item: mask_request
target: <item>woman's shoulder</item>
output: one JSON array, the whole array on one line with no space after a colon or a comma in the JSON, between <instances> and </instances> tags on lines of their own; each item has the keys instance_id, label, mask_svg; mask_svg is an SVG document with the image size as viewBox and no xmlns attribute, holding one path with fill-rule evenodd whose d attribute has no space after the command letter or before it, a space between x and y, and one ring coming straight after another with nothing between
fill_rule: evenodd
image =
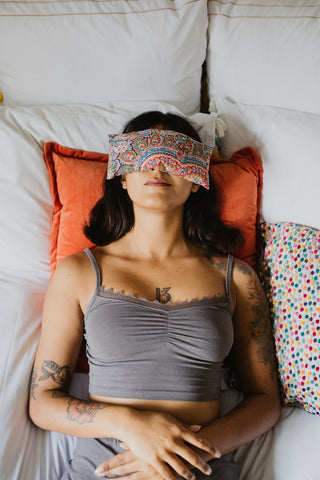
<instances>
[{"instance_id":1,"label":"woman's shoulder","mask_svg":"<svg viewBox=\"0 0 320 480\"><path fill-rule=\"evenodd\" d=\"M69 272L76 271L80 269L85 268L88 263L88 255L83 251L81 252L77 253L68 256L61 260L58 264L56 270L56 272Z\"/></svg>"},{"instance_id":2,"label":"woman's shoulder","mask_svg":"<svg viewBox=\"0 0 320 480\"><path fill-rule=\"evenodd\" d=\"M73 254L65 258L59 262L55 271L52 277L51 283L58 283L63 286L64 285L79 287L88 276L92 276L90 261L87 254L83 251L78 253Z\"/></svg>"},{"instance_id":3,"label":"woman's shoulder","mask_svg":"<svg viewBox=\"0 0 320 480\"><path fill-rule=\"evenodd\" d=\"M240 259L241 258L233 257L233 270L235 275L240 277L243 276L255 276L256 274L255 270L245 261Z\"/></svg>"},{"instance_id":4,"label":"woman's shoulder","mask_svg":"<svg viewBox=\"0 0 320 480\"><path fill-rule=\"evenodd\" d=\"M232 275L232 280L233 284L238 292L250 298L252 297L254 292L263 295L263 291L261 283L258 275L254 269L247 263L241 259L235 258L234 263Z\"/></svg>"},{"instance_id":5,"label":"woman's shoulder","mask_svg":"<svg viewBox=\"0 0 320 480\"><path fill-rule=\"evenodd\" d=\"M231 254L215 254L207 255L209 254L204 254L207 260L209 260L210 264L214 266L218 269L225 270L229 266L233 274L237 277L252 275L256 275L255 270L246 262L235 256Z\"/></svg>"}]
</instances>

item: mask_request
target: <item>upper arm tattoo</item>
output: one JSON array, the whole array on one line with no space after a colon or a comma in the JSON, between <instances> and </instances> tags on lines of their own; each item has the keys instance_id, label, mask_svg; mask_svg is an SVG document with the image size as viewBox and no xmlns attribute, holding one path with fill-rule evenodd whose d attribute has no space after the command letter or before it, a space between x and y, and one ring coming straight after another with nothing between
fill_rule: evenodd
<instances>
[{"instance_id":1,"label":"upper arm tattoo","mask_svg":"<svg viewBox=\"0 0 320 480\"><path fill-rule=\"evenodd\" d=\"M249 283L249 300L253 303L252 307L255 313L255 319L250 322L250 332L252 337L256 342L258 346L257 352L260 363L262 363L270 368L270 375L273 380L276 379L275 356L274 344L271 326L271 321L269 311L268 304L261 285L257 279L255 279Z\"/></svg>"},{"instance_id":2,"label":"upper arm tattoo","mask_svg":"<svg viewBox=\"0 0 320 480\"><path fill-rule=\"evenodd\" d=\"M248 300L255 317L250 321L249 326L250 335L256 343L257 347L257 353L259 362L269 368L271 380L276 380L277 376L276 371L275 352L271 324L271 320L269 312L268 303L261 284L252 272L246 271L251 274L247 277Z\"/></svg>"},{"instance_id":3,"label":"upper arm tattoo","mask_svg":"<svg viewBox=\"0 0 320 480\"><path fill-rule=\"evenodd\" d=\"M66 365L64 366L60 366L52 360L46 360L42 362L41 368L43 375L39 379L39 381L43 381L50 378L56 383L62 386L66 389L68 389L71 383L71 379L70 366Z\"/></svg>"},{"instance_id":4,"label":"upper arm tattoo","mask_svg":"<svg viewBox=\"0 0 320 480\"><path fill-rule=\"evenodd\" d=\"M51 360L44 360L41 366L42 375L38 377L38 371L37 367L34 367L32 372L30 384L30 399L36 400L36 393L39 387L39 382L44 381L48 379L52 379L53 381L59 385L66 391L68 390L71 382L71 378L70 367L66 365L61 367L58 364Z\"/></svg>"},{"instance_id":5,"label":"upper arm tattoo","mask_svg":"<svg viewBox=\"0 0 320 480\"><path fill-rule=\"evenodd\" d=\"M39 386L40 385L36 383L37 381L37 369L35 366L32 371L31 379L30 384L30 399L36 400L36 392Z\"/></svg>"}]
</instances>

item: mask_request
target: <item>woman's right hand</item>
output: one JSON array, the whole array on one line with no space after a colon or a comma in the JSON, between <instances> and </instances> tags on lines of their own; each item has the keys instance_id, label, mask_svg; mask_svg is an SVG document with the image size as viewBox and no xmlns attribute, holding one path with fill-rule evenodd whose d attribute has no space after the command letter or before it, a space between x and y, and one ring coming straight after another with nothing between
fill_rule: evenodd
<instances>
[{"instance_id":1,"label":"woman's right hand","mask_svg":"<svg viewBox=\"0 0 320 480\"><path fill-rule=\"evenodd\" d=\"M98 477L103 477L112 478L116 477L125 480L163 480L163 478L158 471L153 468L153 466L138 458L129 449L127 451L120 453L98 466L95 472ZM195 480L195 475L192 477L188 480ZM174 477L178 480L178 476Z\"/></svg>"},{"instance_id":2,"label":"woman's right hand","mask_svg":"<svg viewBox=\"0 0 320 480\"><path fill-rule=\"evenodd\" d=\"M160 475L164 480L176 480L177 476L181 476L187 479L193 478L193 474L190 469L194 467L208 475L211 473L211 467L191 448L194 447L204 452L209 453L212 458L216 458L220 457L220 453L217 448L213 447L206 438L195 432L193 427L187 426L168 414L150 411L144 411L134 410L130 416L129 422L126 422L125 430L121 435L121 440L126 443L129 449L139 458L152 466Z\"/></svg>"}]
</instances>

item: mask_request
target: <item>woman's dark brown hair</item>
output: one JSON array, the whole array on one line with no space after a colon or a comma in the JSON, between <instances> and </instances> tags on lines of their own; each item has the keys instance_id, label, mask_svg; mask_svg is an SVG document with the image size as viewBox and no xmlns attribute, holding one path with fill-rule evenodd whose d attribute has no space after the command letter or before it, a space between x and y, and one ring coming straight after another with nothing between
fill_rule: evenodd
<instances>
[{"instance_id":1,"label":"woman's dark brown hair","mask_svg":"<svg viewBox=\"0 0 320 480\"><path fill-rule=\"evenodd\" d=\"M197 192L191 194L185 204L183 224L185 238L195 245L205 250L208 255L231 253L243 243L243 238L239 230L222 222L219 213L216 191L211 176L209 191L201 186ZM103 195L91 211L89 222L84 228L84 232L88 239L96 245L103 246L119 239L131 230L134 224L134 214L132 202L128 195L127 190L123 189L121 183L121 177L117 176L109 180L104 180ZM139 131L160 126L167 130L172 130L186 135L201 143L199 135L190 123L184 118L175 114L156 111L151 111L142 114L129 121L124 128L123 133Z\"/></svg>"}]
</instances>

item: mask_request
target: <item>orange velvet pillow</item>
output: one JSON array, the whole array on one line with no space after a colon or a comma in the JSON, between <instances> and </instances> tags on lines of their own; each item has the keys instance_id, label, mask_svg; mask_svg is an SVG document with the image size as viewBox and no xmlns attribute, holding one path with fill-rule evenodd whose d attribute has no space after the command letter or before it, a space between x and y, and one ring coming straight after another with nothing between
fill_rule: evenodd
<instances>
[{"instance_id":1,"label":"orange velvet pillow","mask_svg":"<svg viewBox=\"0 0 320 480\"><path fill-rule=\"evenodd\" d=\"M52 142L44 143L44 156L49 172L51 192L54 206L50 243L50 266L52 275L58 263L63 259L88 247L93 247L92 243L86 238L83 232L83 227L89 216L90 210L102 195L102 186L106 171L108 155L71 149Z\"/></svg>"},{"instance_id":2,"label":"orange velvet pillow","mask_svg":"<svg viewBox=\"0 0 320 480\"><path fill-rule=\"evenodd\" d=\"M259 253L260 227L260 212L261 191L263 183L263 168L259 157L256 151L250 147L246 147L234 153L229 160L215 159L210 166L210 172L214 180L215 187L218 193L219 207L222 220L227 223L231 224L241 230L245 240L244 245L234 255L245 261L254 268L256 268Z\"/></svg>"},{"instance_id":3,"label":"orange velvet pillow","mask_svg":"<svg viewBox=\"0 0 320 480\"><path fill-rule=\"evenodd\" d=\"M49 171L51 190L54 206L50 245L51 243L50 256L51 274L55 270L57 263L67 256L93 246L83 233L83 225L88 218L91 209L102 194L102 187L106 171L108 155L67 148L56 143L49 142L44 144L44 157ZM256 266L257 242L259 228L259 211L263 169L257 153L249 146L233 154L229 161L217 157L213 158L210 169L218 193L221 216L224 221L238 227L244 235L245 243L236 255L254 267Z\"/></svg>"},{"instance_id":4,"label":"orange velvet pillow","mask_svg":"<svg viewBox=\"0 0 320 480\"><path fill-rule=\"evenodd\" d=\"M92 247L91 243L85 236L83 232L84 223L89 217L90 210L102 195L102 187L106 172L108 155L67 148L56 143L50 142L44 144L44 156L49 171L51 190L54 205L53 218L50 242L50 256L51 274L62 259L87 247ZM233 154L230 160L224 160L217 157L213 157L210 169L218 193L221 215L223 220L239 228L244 235L245 243L235 255L256 267L259 224L259 210L262 182L262 174L263 170L257 153L251 148L247 147ZM76 369L81 372L88 372L88 365L85 350L85 345L83 342Z\"/></svg>"}]
</instances>

